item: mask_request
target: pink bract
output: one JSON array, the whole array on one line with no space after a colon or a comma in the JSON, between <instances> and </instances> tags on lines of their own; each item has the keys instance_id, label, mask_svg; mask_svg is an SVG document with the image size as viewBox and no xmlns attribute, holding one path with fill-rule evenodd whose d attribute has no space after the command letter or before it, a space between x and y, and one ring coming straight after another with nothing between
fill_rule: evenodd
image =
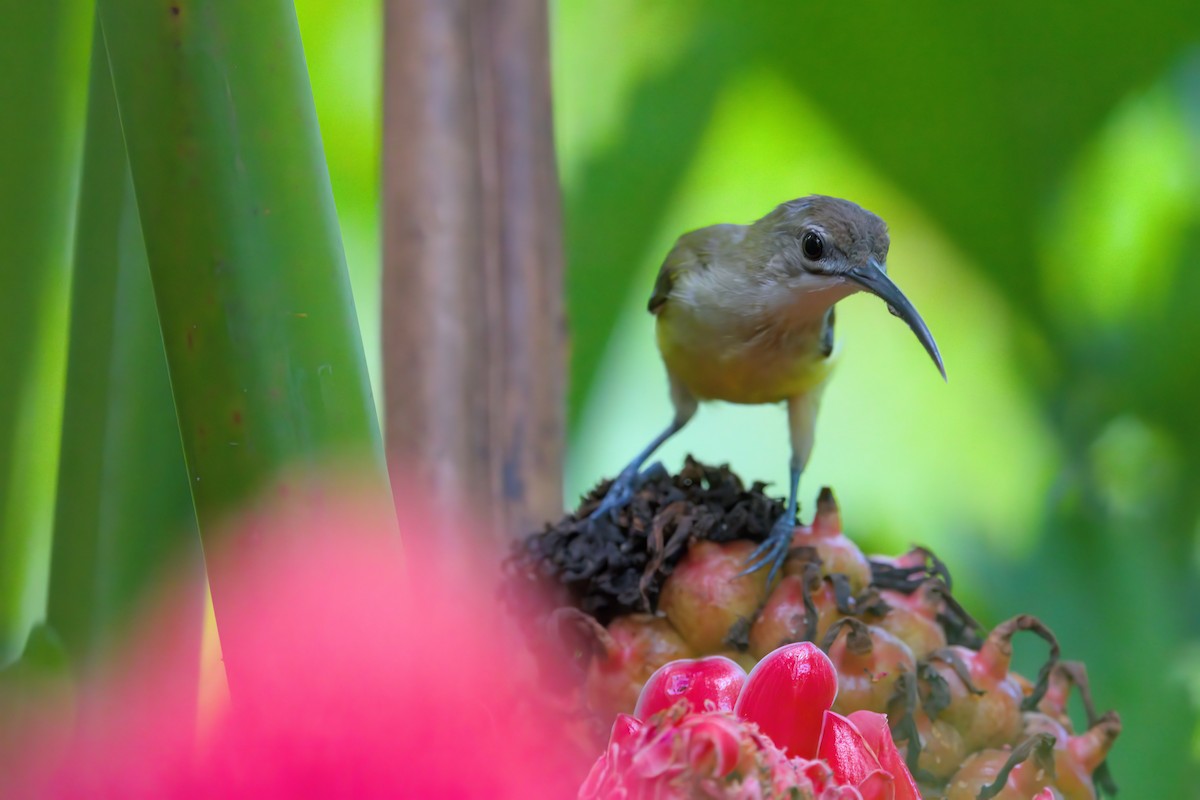
<instances>
[{"instance_id":1,"label":"pink bract","mask_svg":"<svg viewBox=\"0 0 1200 800\"><path fill-rule=\"evenodd\" d=\"M732 712L746 679L745 669L730 659L720 655L697 659L682 659L670 662L654 672L644 686L638 700L634 714L638 719L645 719L680 702L686 703L691 711L719 710Z\"/></svg>"},{"instance_id":2,"label":"pink bract","mask_svg":"<svg viewBox=\"0 0 1200 800\"><path fill-rule=\"evenodd\" d=\"M750 672L736 706L736 715L754 722L782 748L792 755L810 759L816 756L822 728L824 712L832 706L838 687L836 671L828 656L811 642L799 642L780 647L763 658Z\"/></svg>"}]
</instances>

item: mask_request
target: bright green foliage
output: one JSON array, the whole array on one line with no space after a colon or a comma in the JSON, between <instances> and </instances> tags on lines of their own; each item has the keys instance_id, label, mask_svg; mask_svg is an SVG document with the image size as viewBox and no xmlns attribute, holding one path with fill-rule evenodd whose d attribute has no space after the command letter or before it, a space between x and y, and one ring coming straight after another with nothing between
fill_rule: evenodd
<instances>
[{"instance_id":1,"label":"bright green foliage","mask_svg":"<svg viewBox=\"0 0 1200 800\"><path fill-rule=\"evenodd\" d=\"M201 535L207 536L211 524L288 466L328 464L331 458L370 458L382 468L381 447L334 207L292 3L279 0L245 3L238 0L102 0L99 5L143 230Z\"/></svg>"}]
</instances>

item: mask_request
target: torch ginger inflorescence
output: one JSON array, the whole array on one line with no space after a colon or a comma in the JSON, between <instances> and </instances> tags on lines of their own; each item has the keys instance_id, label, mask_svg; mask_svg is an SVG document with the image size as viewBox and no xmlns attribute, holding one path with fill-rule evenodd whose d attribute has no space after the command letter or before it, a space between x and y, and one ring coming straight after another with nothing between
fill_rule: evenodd
<instances>
[{"instance_id":1,"label":"torch ginger inflorescence","mask_svg":"<svg viewBox=\"0 0 1200 800\"><path fill-rule=\"evenodd\" d=\"M988 634L953 597L950 571L932 552L919 546L899 556L866 558L844 531L832 491L822 490L811 525L798 525L780 575L768 582L766 569L743 575L746 556L766 535L782 507L756 484L748 490L727 467L709 467L689 459L680 474L653 473L614 518L588 518L606 488L598 487L573 514L526 540L509 567L524 581L549 581L570 600L573 630L587 634L569 648L581 666L584 712L606 731L617 713L629 713L649 674L672 658L724 655L720 672L735 663L751 673L739 695L735 714L756 723L756 731L792 758L810 760L828 756L829 739L869 742L850 751L873 750L883 772L893 774L878 747L880 728L927 798L1042 800L1046 796L1086 800L1116 791L1104 760L1121 727L1116 715L1096 715L1081 667L1060 667L1058 642L1046 626L1030 615L1013 616ZM776 657L777 648L799 642L820 645L833 660L827 699L795 698L796 688L784 679L767 689L757 678L762 661ZM718 711L727 698L710 709L697 708L676 664L670 692L659 686L653 709L639 724L640 737L653 737L660 727L697 726L672 710L671 696L687 694L694 715ZM1048 643L1048 657L1032 681L1011 669L1015 634L1034 633ZM1066 696L1077 688L1087 708L1087 730L1075 731L1065 710ZM889 790L870 788L883 779L861 764L855 792L905 797L898 783ZM887 712L886 722L866 732L860 712ZM742 713L748 698L756 694L760 716Z\"/></svg>"},{"instance_id":2,"label":"torch ginger inflorescence","mask_svg":"<svg viewBox=\"0 0 1200 800\"><path fill-rule=\"evenodd\" d=\"M597 760L579 795L582 800L609 798L788 798L792 800L918 800L917 787L893 744L883 715L864 712L854 721L830 711L837 680L828 657L814 645L804 642L784 646L763 659L743 682L738 665L721 657L676 661L662 667L650 679L637 706L649 715L641 718L618 714L605 753ZM674 704L662 706L671 697L663 688L674 685L683 688ZM729 711L732 688L740 688L734 712Z\"/></svg>"}]
</instances>

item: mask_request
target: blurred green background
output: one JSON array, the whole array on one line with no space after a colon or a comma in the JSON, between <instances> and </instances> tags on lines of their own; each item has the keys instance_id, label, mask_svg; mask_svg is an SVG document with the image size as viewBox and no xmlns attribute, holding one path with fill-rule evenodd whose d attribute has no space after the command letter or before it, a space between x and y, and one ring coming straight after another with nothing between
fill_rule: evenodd
<instances>
[{"instance_id":1,"label":"blurred green background","mask_svg":"<svg viewBox=\"0 0 1200 800\"><path fill-rule=\"evenodd\" d=\"M1021 611L1038 615L1057 631L1066 657L1088 662L1098 704L1119 709L1126 726L1111 763L1124 797L1197 797L1200 604L1198 590L1200 503L1200 322L1193 310L1200 285L1200 9L1193 3L1101 4L801 3L564 3L556 5L554 70L561 169L565 190L573 351L568 495L573 499L601 475L614 473L671 415L645 302L661 259L678 233L713 222L751 222L782 200L813 192L849 197L886 218L891 228L890 272L922 312L941 345L950 380L943 384L913 336L872 297L856 296L838 306L844 356L824 398L814 455L801 483L802 517L822 484L835 487L848 532L874 552L898 552L914 541L930 545L950 563L959 596L988 626ZM788 448L783 408L706 407L660 454L673 469L685 453L733 464L747 478L769 480L784 494ZM1045 653L1039 642L1017 641L1026 666Z\"/></svg>"},{"instance_id":2,"label":"blurred green background","mask_svg":"<svg viewBox=\"0 0 1200 800\"><path fill-rule=\"evenodd\" d=\"M559 0L551 5L557 136L565 208L571 348L567 502L622 465L670 416L665 383L644 305L661 259L679 232L715 222L750 222L783 200L814 192L846 196L883 216L892 228L890 272L920 309L942 348L950 380L943 385L914 338L871 297L852 297L838 308L845 354L824 400L814 456L801 484L802 517L822 484L835 487L848 532L874 552L896 552L917 541L931 546L951 564L960 598L988 625L1019 612L1036 613L1059 633L1066 657L1087 661L1099 705L1120 710L1126 726L1111 763L1124 797L1198 797L1200 677L1200 338L1200 263L1200 9L1192 2L1006 4ZM376 396L379 401L379 242L380 8L377 0L296 0L297 9ZM5 521L46 531L30 564L49 563L65 348L68 247L39 291L45 303L30 384L11 391L26 412L10 459L23 517ZM687 451L784 488L788 447L782 408L708 407L659 454L674 469ZM45 585L18 584L29 621L39 619ZM84 80L89 38L84 24L70 42ZM82 131L83 83L76 104L61 113ZM74 192L74 170L66 169L55 202ZM1020 641L1030 664L1042 646Z\"/></svg>"}]
</instances>

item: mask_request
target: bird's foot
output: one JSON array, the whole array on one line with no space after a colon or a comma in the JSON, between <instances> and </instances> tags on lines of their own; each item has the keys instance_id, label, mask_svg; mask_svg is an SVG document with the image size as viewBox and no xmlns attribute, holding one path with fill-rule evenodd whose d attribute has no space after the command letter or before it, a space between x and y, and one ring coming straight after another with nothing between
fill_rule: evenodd
<instances>
[{"instance_id":1,"label":"bird's foot","mask_svg":"<svg viewBox=\"0 0 1200 800\"><path fill-rule=\"evenodd\" d=\"M795 520L785 513L774 524L768 536L747 558L747 565L737 576L748 575L770 564L771 566L768 576L768 585L772 582L782 566L791 547L795 528Z\"/></svg>"},{"instance_id":2,"label":"bird's foot","mask_svg":"<svg viewBox=\"0 0 1200 800\"><path fill-rule=\"evenodd\" d=\"M626 468L614 479L600 504L588 517L589 522L596 520L608 514L615 523L616 513L631 502L636 492L648 481L662 476L667 472L660 462L656 462L640 472L635 468Z\"/></svg>"}]
</instances>

